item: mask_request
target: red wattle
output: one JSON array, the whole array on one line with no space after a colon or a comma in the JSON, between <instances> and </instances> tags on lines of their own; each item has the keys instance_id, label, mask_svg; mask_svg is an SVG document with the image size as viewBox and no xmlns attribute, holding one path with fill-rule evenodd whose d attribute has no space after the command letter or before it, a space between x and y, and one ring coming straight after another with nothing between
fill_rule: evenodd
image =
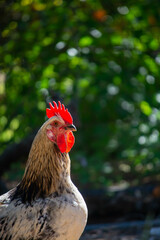
<instances>
[{"instance_id":1,"label":"red wattle","mask_svg":"<svg viewBox=\"0 0 160 240\"><path fill-rule=\"evenodd\" d=\"M62 153L66 152L67 147L66 142L66 140L64 134L60 134L62 135L58 135L57 140L57 144L59 148L59 149Z\"/></svg>"},{"instance_id":2,"label":"red wattle","mask_svg":"<svg viewBox=\"0 0 160 240\"><path fill-rule=\"evenodd\" d=\"M58 135L57 140L57 144L59 148L59 149L62 153L66 152L67 153L70 151L74 144L75 138L74 140L74 136L72 132L69 132L65 134Z\"/></svg>"},{"instance_id":3,"label":"red wattle","mask_svg":"<svg viewBox=\"0 0 160 240\"><path fill-rule=\"evenodd\" d=\"M74 144L75 140L74 136L72 132L69 132L67 135L67 147L66 152L68 153L70 151Z\"/></svg>"}]
</instances>

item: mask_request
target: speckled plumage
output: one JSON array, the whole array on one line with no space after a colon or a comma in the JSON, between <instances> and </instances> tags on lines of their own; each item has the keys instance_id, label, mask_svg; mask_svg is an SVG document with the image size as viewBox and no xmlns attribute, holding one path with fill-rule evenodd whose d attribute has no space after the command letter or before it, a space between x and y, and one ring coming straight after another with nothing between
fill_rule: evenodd
<instances>
[{"instance_id":1,"label":"speckled plumage","mask_svg":"<svg viewBox=\"0 0 160 240\"><path fill-rule=\"evenodd\" d=\"M78 240L80 237L86 224L87 218L87 207L81 195L70 179L70 159L67 153L61 153L55 144L50 141L49 140L46 135L46 129L49 124L59 117L51 117L43 126L42 126L34 140L29 156L23 179L18 186L0 197L0 240Z\"/></svg>"}]
</instances>

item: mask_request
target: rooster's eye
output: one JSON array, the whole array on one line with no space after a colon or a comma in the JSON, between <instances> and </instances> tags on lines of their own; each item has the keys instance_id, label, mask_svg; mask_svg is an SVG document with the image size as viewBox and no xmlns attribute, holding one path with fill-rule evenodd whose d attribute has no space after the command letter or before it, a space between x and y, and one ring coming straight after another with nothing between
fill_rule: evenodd
<instances>
[{"instance_id":1,"label":"rooster's eye","mask_svg":"<svg viewBox=\"0 0 160 240\"><path fill-rule=\"evenodd\" d=\"M58 122L56 120L54 123L55 128L56 127L58 126Z\"/></svg>"}]
</instances>

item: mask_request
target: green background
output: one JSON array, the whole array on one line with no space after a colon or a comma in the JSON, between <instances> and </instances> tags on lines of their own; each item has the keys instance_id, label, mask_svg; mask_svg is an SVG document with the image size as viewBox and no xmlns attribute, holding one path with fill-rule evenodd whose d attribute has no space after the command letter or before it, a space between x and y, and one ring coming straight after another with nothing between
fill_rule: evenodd
<instances>
[{"instance_id":1,"label":"green background","mask_svg":"<svg viewBox=\"0 0 160 240\"><path fill-rule=\"evenodd\" d=\"M90 183L93 187L107 186L118 183L125 184L137 184L159 178L160 166L160 145L159 141L160 99L160 2L152 0L141 1L85 0L56 0L52 1L26 0L8 1L1 0L0 26L1 30L0 47L0 154L4 151L9 144L17 143L40 127L45 120L45 111L48 101L60 99L70 110L79 132L75 133L76 143L70 154L72 161L72 171L82 185ZM22 175L24 166L19 162L12 166L13 173L4 175L13 179Z\"/></svg>"}]
</instances>

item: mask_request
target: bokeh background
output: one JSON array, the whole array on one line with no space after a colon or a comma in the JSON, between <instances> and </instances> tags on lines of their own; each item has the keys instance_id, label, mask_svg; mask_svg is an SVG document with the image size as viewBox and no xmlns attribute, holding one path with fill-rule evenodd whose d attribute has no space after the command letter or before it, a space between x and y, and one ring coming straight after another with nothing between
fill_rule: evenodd
<instances>
[{"instance_id":1,"label":"bokeh background","mask_svg":"<svg viewBox=\"0 0 160 240\"><path fill-rule=\"evenodd\" d=\"M159 134L160 124L160 28L160 2L155 0L135 1L97 0L48 0L44 1L36 0L1 0L0 29L1 29L0 48L0 158L1 168L0 172L1 178L6 183L21 180L30 145L34 135L42 123L46 120L45 111L48 102L61 100L70 110L78 130L75 134L76 143L70 154L72 161L72 173L75 180L82 189L104 189L116 186L123 187L136 186L150 182L159 181L160 177L160 138Z\"/></svg>"}]
</instances>

